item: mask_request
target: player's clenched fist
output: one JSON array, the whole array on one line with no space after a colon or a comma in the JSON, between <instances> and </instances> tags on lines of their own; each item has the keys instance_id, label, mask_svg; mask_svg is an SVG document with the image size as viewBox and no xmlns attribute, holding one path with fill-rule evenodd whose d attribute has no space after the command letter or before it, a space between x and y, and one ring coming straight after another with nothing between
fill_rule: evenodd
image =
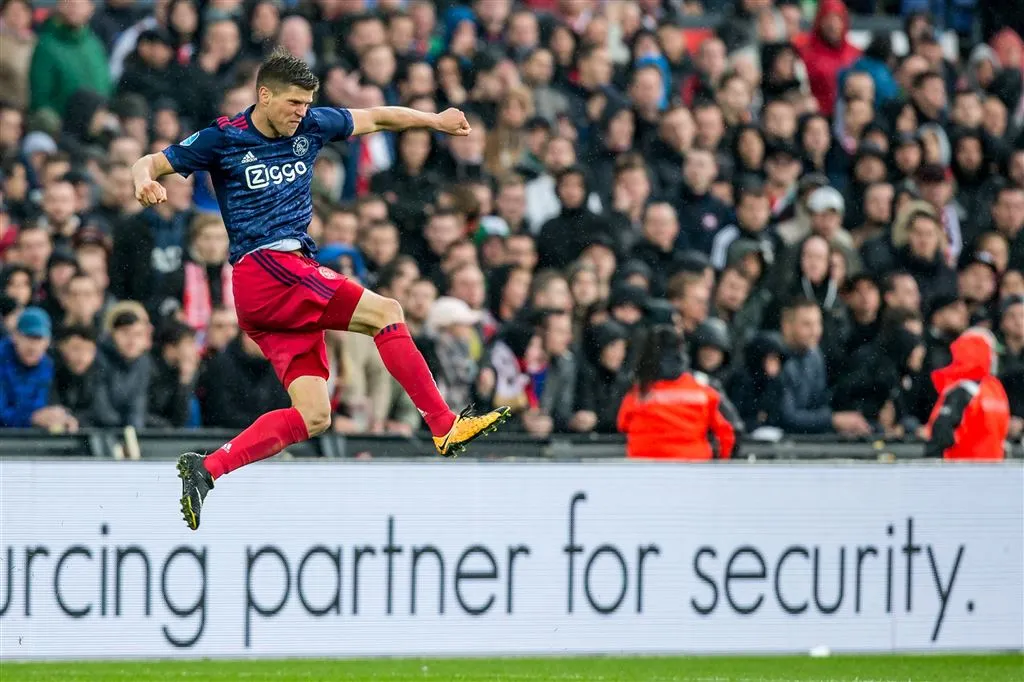
<instances>
[{"instance_id":1,"label":"player's clenched fist","mask_svg":"<svg viewBox=\"0 0 1024 682\"><path fill-rule=\"evenodd\" d=\"M142 206L147 207L167 201L166 189L158 182L154 180L150 180L136 187L135 196Z\"/></svg>"},{"instance_id":2,"label":"player's clenched fist","mask_svg":"<svg viewBox=\"0 0 1024 682\"><path fill-rule=\"evenodd\" d=\"M464 113L458 109L454 108L449 108L439 114L439 130L450 135L459 136L467 136L472 131Z\"/></svg>"}]
</instances>

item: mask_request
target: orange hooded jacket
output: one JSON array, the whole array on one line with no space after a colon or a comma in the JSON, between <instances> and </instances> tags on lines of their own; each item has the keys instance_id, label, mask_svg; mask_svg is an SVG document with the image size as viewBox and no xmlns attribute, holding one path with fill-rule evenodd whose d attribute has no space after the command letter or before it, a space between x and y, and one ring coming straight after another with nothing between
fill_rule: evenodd
<instances>
[{"instance_id":1,"label":"orange hooded jacket","mask_svg":"<svg viewBox=\"0 0 1024 682\"><path fill-rule=\"evenodd\" d=\"M639 387L634 385L623 401L618 412L618 429L627 436L627 458L640 458L694 460L710 460L716 455L707 436L710 430L718 441L718 457L729 458L736 440L733 427L720 411L720 395L698 374L683 372L678 378L655 381L642 397Z\"/></svg>"},{"instance_id":2,"label":"orange hooded jacket","mask_svg":"<svg viewBox=\"0 0 1024 682\"><path fill-rule=\"evenodd\" d=\"M1008 399L1001 382L991 374L993 358L993 347L983 331L968 330L951 345L952 363L932 373L932 380L939 394L939 399L933 409L927 429L930 436L925 455L950 459L996 460L1005 458L1004 444L1009 430L1010 414Z\"/></svg>"}]
</instances>

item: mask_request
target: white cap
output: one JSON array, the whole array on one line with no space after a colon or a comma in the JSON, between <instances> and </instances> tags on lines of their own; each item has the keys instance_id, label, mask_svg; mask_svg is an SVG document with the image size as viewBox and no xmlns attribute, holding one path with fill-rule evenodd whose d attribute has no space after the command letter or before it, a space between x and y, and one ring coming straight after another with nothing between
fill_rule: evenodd
<instances>
[{"instance_id":1,"label":"white cap","mask_svg":"<svg viewBox=\"0 0 1024 682\"><path fill-rule=\"evenodd\" d=\"M841 214L845 213L845 203L842 194L831 186L819 188L812 193L808 199L808 210L813 214L821 213L828 210L833 210Z\"/></svg>"},{"instance_id":2,"label":"white cap","mask_svg":"<svg viewBox=\"0 0 1024 682\"><path fill-rule=\"evenodd\" d=\"M22 143L22 151L26 156L30 156L35 153L42 153L51 154L58 151L58 146L52 137L44 132L38 131L34 131L26 135Z\"/></svg>"},{"instance_id":3,"label":"white cap","mask_svg":"<svg viewBox=\"0 0 1024 682\"><path fill-rule=\"evenodd\" d=\"M437 331L453 325L474 325L482 319L482 313L471 309L469 305L462 300L454 297L445 296L437 299L431 307L426 320L426 326L433 331Z\"/></svg>"}]
</instances>

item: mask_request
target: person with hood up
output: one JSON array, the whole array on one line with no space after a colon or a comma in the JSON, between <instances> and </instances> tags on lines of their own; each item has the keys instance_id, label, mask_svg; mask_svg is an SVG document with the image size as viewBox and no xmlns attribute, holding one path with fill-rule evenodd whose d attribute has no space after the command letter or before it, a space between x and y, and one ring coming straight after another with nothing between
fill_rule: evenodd
<instances>
[{"instance_id":1,"label":"person with hood up","mask_svg":"<svg viewBox=\"0 0 1024 682\"><path fill-rule=\"evenodd\" d=\"M1022 75L1024 75L1024 42L1016 30L1004 28L991 38L990 44L998 62L1002 67L985 90L1000 99L1006 106L1011 128L1018 128L1024 121L1024 112L1022 98Z\"/></svg>"},{"instance_id":2,"label":"person with hood up","mask_svg":"<svg viewBox=\"0 0 1024 682\"><path fill-rule=\"evenodd\" d=\"M488 275L487 290L487 309L491 315L500 325L513 321L526 304L532 281L532 274L530 270L512 265L502 265L492 270Z\"/></svg>"},{"instance_id":3,"label":"person with hood up","mask_svg":"<svg viewBox=\"0 0 1024 682\"><path fill-rule=\"evenodd\" d=\"M112 113L104 96L88 90L81 90L69 95L64 113L62 131L60 140L61 146L73 152L81 152L87 147L95 147L106 150L113 138L118 134L120 127L117 117Z\"/></svg>"},{"instance_id":4,"label":"person with hood up","mask_svg":"<svg viewBox=\"0 0 1024 682\"><path fill-rule=\"evenodd\" d=\"M596 133L591 141L586 158L586 165L589 170L595 188L598 192L603 206L613 206L611 192L614 185L616 162L620 155L633 149L634 143L636 120L633 110L624 102L619 99L609 98L604 106Z\"/></svg>"},{"instance_id":5,"label":"person with hood up","mask_svg":"<svg viewBox=\"0 0 1024 682\"><path fill-rule=\"evenodd\" d=\"M726 388L728 394L745 426L747 432L756 438L758 429L763 427L778 428L782 423L783 385L780 375L786 350L781 338L776 332L761 332L746 347L743 360L743 367L734 372Z\"/></svg>"},{"instance_id":6,"label":"person with hood up","mask_svg":"<svg viewBox=\"0 0 1024 682\"><path fill-rule=\"evenodd\" d=\"M966 129L953 133L951 166L956 185L954 204L963 208L962 237L964 244L972 244L984 226L983 221L987 212L986 191L990 176L991 145L987 144L987 136L979 130Z\"/></svg>"},{"instance_id":7,"label":"person with hood up","mask_svg":"<svg viewBox=\"0 0 1024 682\"><path fill-rule=\"evenodd\" d=\"M794 248L795 258L789 261L793 270L789 279L782 279L782 272L778 280L783 295L776 297L775 306L767 313L766 328L775 328L780 321L782 309L788 301L803 297L816 303L822 311L825 326L824 338L830 349L826 354L832 358L832 345L845 335L845 309L840 294L840 283L835 276L832 264L832 256L835 250L824 237L812 233Z\"/></svg>"},{"instance_id":8,"label":"person with hood up","mask_svg":"<svg viewBox=\"0 0 1024 682\"><path fill-rule=\"evenodd\" d=\"M138 93L151 103L165 97L174 100L185 99L184 70L174 62L174 38L165 28L154 28L143 32L139 37L135 52L126 60L123 74L117 88L119 93Z\"/></svg>"},{"instance_id":9,"label":"person with hood up","mask_svg":"<svg viewBox=\"0 0 1024 682\"><path fill-rule=\"evenodd\" d=\"M998 460L1005 458L1004 443L1009 432L1010 414L1008 398L1001 382L993 374L995 362L995 340L990 331L982 328L970 328L951 345L953 361L947 366L932 372L932 381L939 395L925 431L928 439L925 449L926 456L950 459Z\"/></svg>"},{"instance_id":10,"label":"person with hood up","mask_svg":"<svg viewBox=\"0 0 1024 682\"><path fill-rule=\"evenodd\" d=\"M579 431L593 431L599 433L615 433L617 429L616 423L619 407L632 384L626 360L628 351L629 331L615 321L607 321L586 329L583 345L583 361L580 366L576 394L575 416L569 427Z\"/></svg>"},{"instance_id":11,"label":"person with hood up","mask_svg":"<svg viewBox=\"0 0 1024 682\"><path fill-rule=\"evenodd\" d=\"M807 42L800 50L800 55L807 69L812 93L818 102L821 113L831 116L834 110L838 93L838 75L841 70L852 65L860 55L860 51L848 41L849 17L847 9L841 0L823 0L818 6L811 34Z\"/></svg>"},{"instance_id":12,"label":"person with hood up","mask_svg":"<svg viewBox=\"0 0 1024 682\"><path fill-rule=\"evenodd\" d=\"M674 328L666 325L656 325L650 332L643 347L637 366L637 384L627 394L620 407L617 422L618 428L627 438L627 457L684 460L706 460L731 457L736 439L734 429L721 410L721 394L708 385L706 378L688 371L686 356L682 347L682 338Z\"/></svg>"},{"instance_id":13,"label":"person with hood up","mask_svg":"<svg viewBox=\"0 0 1024 682\"><path fill-rule=\"evenodd\" d=\"M733 342L728 327L724 321L716 318L708 318L698 326L696 330L689 340L689 354L692 359L692 368L703 373L718 384L714 387L721 391L721 386L728 384L732 372L730 363L733 347Z\"/></svg>"},{"instance_id":14,"label":"person with hood up","mask_svg":"<svg viewBox=\"0 0 1024 682\"><path fill-rule=\"evenodd\" d=\"M442 183L436 169L439 157L432 134L428 129L408 129L397 135L397 161L391 168L375 173L370 180L370 192L386 197L389 204L389 216L407 232L412 232L423 224L425 217L423 207L433 202Z\"/></svg>"},{"instance_id":15,"label":"person with hood up","mask_svg":"<svg viewBox=\"0 0 1024 682\"><path fill-rule=\"evenodd\" d=\"M921 394L921 374L926 354L922 320L917 313L901 309L893 309L885 314L878 338L864 345L854 353L849 363L849 370L842 375L833 392L832 408L838 410L851 410L861 413L878 430L882 430L888 435L902 435L907 432L913 433L920 424L913 416L912 411Z\"/></svg>"},{"instance_id":16,"label":"person with hood up","mask_svg":"<svg viewBox=\"0 0 1024 682\"><path fill-rule=\"evenodd\" d=\"M556 181L556 191L562 206L560 214L545 223L540 232L537 242L537 248L540 258L539 267L563 269L577 258L599 233L608 236L609 226L606 220L587 209L586 200L590 193L586 171L580 166L570 166L558 174Z\"/></svg>"}]
</instances>

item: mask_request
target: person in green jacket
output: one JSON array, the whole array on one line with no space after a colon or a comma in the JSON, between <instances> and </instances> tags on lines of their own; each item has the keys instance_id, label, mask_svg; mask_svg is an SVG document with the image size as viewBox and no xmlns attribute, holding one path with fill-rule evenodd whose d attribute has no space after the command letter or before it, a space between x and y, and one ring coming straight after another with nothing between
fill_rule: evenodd
<instances>
[{"instance_id":1,"label":"person in green jacket","mask_svg":"<svg viewBox=\"0 0 1024 682\"><path fill-rule=\"evenodd\" d=\"M38 42L32 58L29 77L31 110L50 109L63 117L69 97L79 89L88 89L108 98L112 90L107 57L103 44L88 25L94 9L92 0L60 0L54 14L40 27Z\"/></svg>"}]
</instances>

